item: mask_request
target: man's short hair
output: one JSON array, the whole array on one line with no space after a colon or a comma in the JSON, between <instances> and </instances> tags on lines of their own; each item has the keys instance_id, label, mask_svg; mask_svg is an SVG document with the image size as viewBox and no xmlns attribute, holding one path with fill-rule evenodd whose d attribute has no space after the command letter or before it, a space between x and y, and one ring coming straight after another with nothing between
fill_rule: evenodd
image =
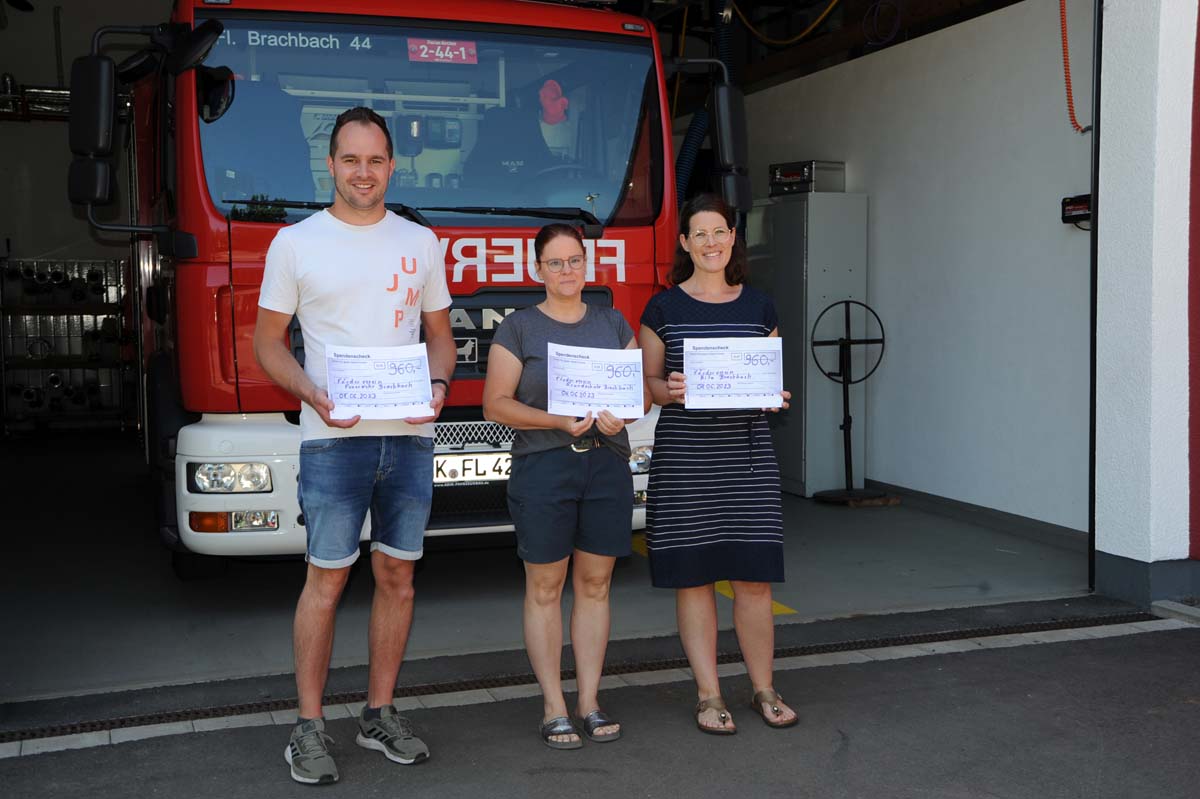
<instances>
[{"instance_id":1,"label":"man's short hair","mask_svg":"<svg viewBox=\"0 0 1200 799\"><path fill-rule=\"evenodd\" d=\"M390 131L386 122L379 114L372 109L362 106L358 106L343 112L336 118L335 125L330 137L329 154L331 158L336 156L337 141L340 130L348 123L355 122L365 124L376 124L382 131L386 140L389 159L393 157L393 143Z\"/></svg>"}]
</instances>

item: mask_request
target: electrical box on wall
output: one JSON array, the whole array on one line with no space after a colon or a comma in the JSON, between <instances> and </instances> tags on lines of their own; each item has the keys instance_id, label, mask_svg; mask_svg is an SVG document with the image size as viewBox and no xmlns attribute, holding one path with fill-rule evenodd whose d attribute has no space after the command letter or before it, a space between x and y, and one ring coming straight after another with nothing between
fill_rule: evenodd
<instances>
[{"instance_id":1,"label":"electrical box on wall","mask_svg":"<svg viewBox=\"0 0 1200 799\"><path fill-rule=\"evenodd\" d=\"M773 197L797 193L822 192L845 192L845 162L807 160L803 161L772 164L768 167L769 195Z\"/></svg>"},{"instance_id":2,"label":"electrical box on wall","mask_svg":"<svg viewBox=\"0 0 1200 799\"><path fill-rule=\"evenodd\" d=\"M1064 197L1061 202L1061 219L1064 224L1072 224L1091 220L1091 194L1084 194L1071 197Z\"/></svg>"}]
</instances>

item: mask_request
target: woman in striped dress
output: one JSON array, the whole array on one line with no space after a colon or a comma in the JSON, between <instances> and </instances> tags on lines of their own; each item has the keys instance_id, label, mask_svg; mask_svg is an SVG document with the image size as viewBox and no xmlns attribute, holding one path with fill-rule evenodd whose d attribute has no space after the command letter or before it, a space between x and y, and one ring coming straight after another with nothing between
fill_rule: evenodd
<instances>
[{"instance_id":1,"label":"woman in striped dress","mask_svg":"<svg viewBox=\"0 0 1200 799\"><path fill-rule=\"evenodd\" d=\"M736 239L734 212L718 196L700 195L686 203L680 214L679 246L670 278L672 288L652 298L643 315L639 335L645 374L655 402L662 407L655 433L655 445L649 480L647 539L653 585L676 590L679 633L697 684L696 724L703 733L732 735L737 729L721 696L717 673L717 618L714 583L728 579L734 595L734 624L754 693L750 706L772 728L795 725L797 716L773 689L774 626L770 583L783 581L782 522L779 474L765 414L760 410L685 410L683 338L778 336L776 313L769 296L745 284L745 246Z\"/></svg>"}]
</instances>

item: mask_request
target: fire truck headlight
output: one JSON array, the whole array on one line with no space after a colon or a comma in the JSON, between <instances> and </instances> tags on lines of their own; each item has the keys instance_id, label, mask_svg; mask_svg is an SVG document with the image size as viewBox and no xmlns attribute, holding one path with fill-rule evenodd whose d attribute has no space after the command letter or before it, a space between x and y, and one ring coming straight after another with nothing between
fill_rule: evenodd
<instances>
[{"instance_id":1,"label":"fire truck headlight","mask_svg":"<svg viewBox=\"0 0 1200 799\"><path fill-rule=\"evenodd\" d=\"M188 490L192 493L266 493L272 490L271 472L268 465L264 463L188 463Z\"/></svg>"},{"instance_id":2,"label":"fire truck headlight","mask_svg":"<svg viewBox=\"0 0 1200 799\"><path fill-rule=\"evenodd\" d=\"M629 460L630 469L633 474L642 474L649 472L652 456L653 446L639 446L632 450Z\"/></svg>"},{"instance_id":3,"label":"fire truck headlight","mask_svg":"<svg viewBox=\"0 0 1200 799\"><path fill-rule=\"evenodd\" d=\"M242 469L237 472L237 490L244 492L256 493L267 492L271 490L271 482L270 471L267 465L262 463L248 463L242 465Z\"/></svg>"}]
</instances>

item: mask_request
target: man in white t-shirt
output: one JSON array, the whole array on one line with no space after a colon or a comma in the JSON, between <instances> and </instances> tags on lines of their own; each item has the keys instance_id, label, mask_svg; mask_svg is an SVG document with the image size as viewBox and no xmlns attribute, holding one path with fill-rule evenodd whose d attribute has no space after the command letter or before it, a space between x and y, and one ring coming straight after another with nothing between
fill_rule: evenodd
<instances>
[{"instance_id":1,"label":"man in white t-shirt","mask_svg":"<svg viewBox=\"0 0 1200 799\"><path fill-rule=\"evenodd\" d=\"M358 558L360 533L367 513L371 512L371 564L376 587L370 622L368 700L359 719L358 745L380 751L392 761L409 764L427 760L429 750L391 703L412 620L414 562L421 557L432 496L433 470L433 424L445 401L457 354L447 311L451 303L440 245L434 233L387 210L383 199L394 167L392 141L385 121L371 109L357 107L339 115L332 134L327 164L335 185L333 206L277 233L267 255L254 340L255 355L270 378L302 401L299 496L307 533L307 576L294 619L294 646L300 717L284 753L294 780L308 784L334 783L338 778L322 716L322 700L331 654L336 609L352 563ZM395 420L334 419L326 388L325 353L327 346L396 346L416 343L423 326L432 384L432 417ZM305 363L302 368L287 346L286 334L293 314L298 318L304 337Z\"/></svg>"}]
</instances>

